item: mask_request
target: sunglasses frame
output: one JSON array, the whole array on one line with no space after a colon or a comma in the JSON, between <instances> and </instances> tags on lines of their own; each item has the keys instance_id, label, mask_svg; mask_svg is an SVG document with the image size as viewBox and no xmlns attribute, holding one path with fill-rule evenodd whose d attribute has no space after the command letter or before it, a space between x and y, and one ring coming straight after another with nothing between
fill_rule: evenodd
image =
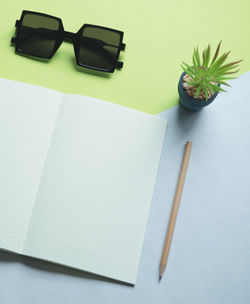
<instances>
[{"instance_id":1,"label":"sunglasses frame","mask_svg":"<svg viewBox=\"0 0 250 304\"><path fill-rule=\"evenodd\" d=\"M116 68L121 69L124 62L118 61L119 57L121 51L125 50L125 44L123 43L123 39L124 33L121 31L106 27L95 25L89 24L85 24L75 33L69 32L64 30L62 19L57 17L50 15L32 11L23 10L21 15L20 20L16 20L15 27L17 28L16 33L16 37L12 37L11 42L13 44L15 44L15 52L18 53L28 55L34 57L46 59L51 59L57 51L63 42L64 41L73 42L74 51L76 62L76 64L82 67L94 70L105 72L113 73ZM109 69L88 65L80 62L80 40L85 29L90 27L95 28L112 32L118 34L120 38L116 56L114 60L114 65ZM20 31L22 24L25 15L33 15L42 16L53 19L57 20L59 25L56 36L55 45L50 54L46 56L35 55L29 52L23 51L19 48Z\"/></svg>"}]
</instances>

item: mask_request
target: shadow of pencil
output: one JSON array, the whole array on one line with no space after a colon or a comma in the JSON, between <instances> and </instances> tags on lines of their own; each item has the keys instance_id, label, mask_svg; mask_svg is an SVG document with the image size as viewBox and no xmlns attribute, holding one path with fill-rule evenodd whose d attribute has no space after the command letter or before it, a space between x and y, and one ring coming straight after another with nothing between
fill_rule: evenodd
<instances>
[{"instance_id":1,"label":"shadow of pencil","mask_svg":"<svg viewBox=\"0 0 250 304\"><path fill-rule=\"evenodd\" d=\"M62 274L62 275L79 277L80 278L94 280L107 282L116 284L130 287L134 287L134 285L113 279L107 278L103 276L94 274L84 271L72 268L62 265L42 260L35 258L25 256L16 254L11 252L3 251L0 250L0 263L11 263L15 262L24 264L29 267L42 271L52 273Z\"/></svg>"}]
</instances>

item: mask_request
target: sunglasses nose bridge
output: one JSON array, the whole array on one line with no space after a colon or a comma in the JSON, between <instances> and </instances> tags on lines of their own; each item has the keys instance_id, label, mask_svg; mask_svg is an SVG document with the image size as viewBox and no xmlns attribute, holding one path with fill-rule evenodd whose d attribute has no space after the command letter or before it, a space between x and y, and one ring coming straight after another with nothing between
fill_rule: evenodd
<instances>
[{"instance_id":1,"label":"sunglasses nose bridge","mask_svg":"<svg viewBox=\"0 0 250 304\"><path fill-rule=\"evenodd\" d=\"M76 35L76 34L71 32L65 31L64 32L63 36L64 34L64 41L73 41Z\"/></svg>"}]
</instances>

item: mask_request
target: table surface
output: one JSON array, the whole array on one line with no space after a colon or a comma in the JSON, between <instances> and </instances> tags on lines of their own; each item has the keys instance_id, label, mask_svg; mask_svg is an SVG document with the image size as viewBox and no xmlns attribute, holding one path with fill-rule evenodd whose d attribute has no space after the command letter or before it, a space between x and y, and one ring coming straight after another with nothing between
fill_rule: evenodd
<instances>
[{"instance_id":1,"label":"table surface","mask_svg":"<svg viewBox=\"0 0 250 304\"><path fill-rule=\"evenodd\" d=\"M189 112L178 106L159 114L169 120L167 135L165 139L158 177L151 209L137 281L135 287L118 284L102 278L54 264L0 251L0 304L66 304L70 303L136 304L140 303L149 304L212 304L245 304L250 303L250 257L250 205L249 198L250 162L249 158L250 142L249 132L250 124L249 118L250 106L248 99L250 92L250 72L233 81L229 92L218 96L214 102L205 109L195 113ZM160 283L158 281L160 257L176 185L185 143L188 140L192 140L193 146L179 212L166 271Z\"/></svg>"},{"instance_id":2,"label":"table surface","mask_svg":"<svg viewBox=\"0 0 250 304\"><path fill-rule=\"evenodd\" d=\"M234 60L244 58L240 73L249 71L249 56L250 40L248 35L249 31L249 22L250 0L224 1L212 0L208 2L197 0L184 1L148 0L131 0L124 1L118 0L75 0L71 1L53 0L34 1L28 0L21 1L5 1L1 7L0 38L1 43L0 54L0 77L22 81L58 90L67 93L73 93L87 95L107 100L153 114L158 113L178 103L177 87L178 79L182 71L180 65L181 61L190 62L194 45L198 45L202 49L210 42L214 49L219 41L223 39L222 50L232 50L229 59ZM110 75L77 70L74 61L73 46L69 43L64 43L49 63L46 63L15 55L14 48L10 46L10 40L14 32L15 20L19 18L23 9L47 13L62 18L66 30L76 32L83 23L90 23L109 27L125 31L124 41L127 45L126 50L122 56L124 63L123 69Z\"/></svg>"}]
</instances>

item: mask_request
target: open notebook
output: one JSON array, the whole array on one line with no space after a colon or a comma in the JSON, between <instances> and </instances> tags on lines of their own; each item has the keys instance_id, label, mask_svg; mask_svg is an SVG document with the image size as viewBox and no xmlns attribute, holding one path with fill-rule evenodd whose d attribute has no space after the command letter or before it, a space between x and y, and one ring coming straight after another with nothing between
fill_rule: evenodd
<instances>
[{"instance_id":1,"label":"open notebook","mask_svg":"<svg viewBox=\"0 0 250 304\"><path fill-rule=\"evenodd\" d=\"M75 95L67 95L47 89L0 78L0 248L22 254L51 261L129 283L135 284L143 243L147 220L150 208L167 122L163 119L90 97Z\"/></svg>"}]
</instances>

